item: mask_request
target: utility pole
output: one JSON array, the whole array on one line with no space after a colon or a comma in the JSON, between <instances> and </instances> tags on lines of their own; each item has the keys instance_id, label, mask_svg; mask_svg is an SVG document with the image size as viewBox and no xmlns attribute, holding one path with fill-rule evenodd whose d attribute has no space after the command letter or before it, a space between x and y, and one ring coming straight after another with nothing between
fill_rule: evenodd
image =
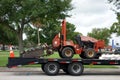
<instances>
[{"instance_id":1,"label":"utility pole","mask_svg":"<svg viewBox=\"0 0 120 80\"><path fill-rule=\"evenodd\" d=\"M38 45L40 45L40 38L39 31L39 27L38 29Z\"/></svg>"},{"instance_id":2,"label":"utility pole","mask_svg":"<svg viewBox=\"0 0 120 80\"><path fill-rule=\"evenodd\" d=\"M38 21L34 22L33 24L37 29L37 34L38 46L40 45L40 31L43 29L39 28L43 25Z\"/></svg>"},{"instance_id":3,"label":"utility pole","mask_svg":"<svg viewBox=\"0 0 120 80\"><path fill-rule=\"evenodd\" d=\"M38 27L38 33L37 31L38 37L38 45L40 45L40 34L39 34L42 29Z\"/></svg>"}]
</instances>

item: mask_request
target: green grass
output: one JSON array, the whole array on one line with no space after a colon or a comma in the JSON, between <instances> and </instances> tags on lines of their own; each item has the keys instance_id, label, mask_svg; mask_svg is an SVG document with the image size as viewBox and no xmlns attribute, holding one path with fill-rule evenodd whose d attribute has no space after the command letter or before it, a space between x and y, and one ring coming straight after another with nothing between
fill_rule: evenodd
<instances>
[{"instance_id":1,"label":"green grass","mask_svg":"<svg viewBox=\"0 0 120 80\"><path fill-rule=\"evenodd\" d=\"M118 68L118 67L111 65L84 65L85 68Z\"/></svg>"},{"instance_id":2,"label":"green grass","mask_svg":"<svg viewBox=\"0 0 120 80\"><path fill-rule=\"evenodd\" d=\"M56 52L55 53L47 57L44 58L60 58L59 54ZM80 58L79 55L78 56L77 54L72 57L74 58Z\"/></svg>"},{"instance_id":3,"label":"green grass","mask_svg":"<svg viewBox=\"0 0 120 80\"><path fill-rule=\"evenodd\" d=\"M7 62L8 63L9 51L0 51L0 66L3 66L1 67L6 66ZM15 56L18 57L19 56L18 51L14 51Z\"/></svg>"},{"instance_id":4,"label":"green grass","mask_svg":"<svg viewBox=\"0 0 120 80\"><path fill-rule=\"evenodd\" d=\"M10 51L0 51L0 67L5 67L8 62L9 52ZM111 66L107 65L84 65L85 68L118 68L116 66L110 65ZM60 58L57 52L55 52L55 53L47 57L44 58ZM26 65L22 67L40 67L42 65L39 64L35 64L37 65ZM15 57L19 57L19 55L18 51L14 51ZM73 59L74 58L80 58L79 55L74 55Z\"/></svg>"}]
</instances>

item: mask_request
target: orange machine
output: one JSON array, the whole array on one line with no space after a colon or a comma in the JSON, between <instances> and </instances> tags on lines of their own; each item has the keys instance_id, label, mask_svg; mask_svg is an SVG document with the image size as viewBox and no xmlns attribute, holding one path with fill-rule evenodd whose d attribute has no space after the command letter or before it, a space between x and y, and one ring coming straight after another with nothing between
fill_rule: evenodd
<instances>
[{"instance_id":1,"label":"orange machine","mask_svg":"<svg viewBox=\"0 0 120 80\"><path fill-rule=\"evenodd\" d=\"M95 58L97 54L100 49L104 48L104 41L102 40L97 40L93 38L89 37L82 36L78 35L75 37L76 43L76 44L71 40L67 40L66 37L66 21L64 20L63 19L62 24L61 32L55 36L52 42L52 46L54 50L58 51L61 58L72 58L74 54L78 54L81 56L79 57L86 58Z\"/></svg>"}]
</instances>

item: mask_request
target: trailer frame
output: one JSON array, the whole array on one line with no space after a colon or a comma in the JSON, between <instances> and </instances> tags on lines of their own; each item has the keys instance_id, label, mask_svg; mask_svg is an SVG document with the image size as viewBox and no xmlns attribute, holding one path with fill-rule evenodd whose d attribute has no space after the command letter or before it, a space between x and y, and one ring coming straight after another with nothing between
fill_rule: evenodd
<instances>
[{"instance_id":1,"label":"trailer frame","mask_svg":"<svg viewBox=\"0 0 120 80\"><path fill-rule=\"evenodd\" d=\"M120 60L108 60L92 59L77 59L63 58L59 59L55 58L38 58L40 59L36 58L27 58L16 57L12 58L8 58L8 62L7 67L10 68L16 67L24 65L35 64L41 64L41 68L43 72L44 72L48 75L56 75L58 74L60 69L62 69L65 73L77 76L77 75L81 75L82 74L84 70L84 66L82 65L92 65L90 64L95 65L120 65Z\"/></svg>"}]
</instances>

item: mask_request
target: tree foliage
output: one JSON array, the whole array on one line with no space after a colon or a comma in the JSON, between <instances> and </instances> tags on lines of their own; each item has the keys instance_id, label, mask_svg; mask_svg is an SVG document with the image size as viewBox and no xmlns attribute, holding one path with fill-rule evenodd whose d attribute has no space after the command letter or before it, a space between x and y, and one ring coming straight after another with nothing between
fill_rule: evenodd
<instances>
[{"instance_id":1,"label":"tree foliage","mask_svg":"<svg viewBox=\"0 0 120 80\"><path fill-rule=\"evenodd\" d=\"M45 24L47 20L52 20L57 21L57 20L65 18L67 15L68 17L67 11L71 10L72 8L70 2L71 4L71 0L0 0L0 24L10 29L16 33L18 38L19 48L20 52L23 51L23 31L25 27L26 26L30 23L38 21L39 18L39 22L43 23L44 24Z\"/></svg>"},{"instance_id":2,"label":"tree foliage","mask_svg":"<svg viewBox=\"0 0 120 80\"><path fill-rule=\"evenodd\" d=\"M116 13L120 13L120 1L118 0L108 0L109 3L114 6L113 9Z\"/></svg>"},{"instance_id":3,"label":"tree foliage","mask_svg":"<svg viewBox=\"0 0 120 80\"><path fill-rule=\"evenodd\" d=\"M118 37L119 35L120 37L120 13L116 13L117 15L117 22L114 22L111 27L110 30L111 34L114 33L116 33Z\"/></svg>"},{"instance_id":4,"label":"tree foliage","mask_svg":"<svg viewBox=\"0 0 120 80\"><path fill-rule=\"evenodd\" d=\"M108 45L110 36L111 36L110 31L109 29L105 28L95 28L91 30L93 31L89 33L88 32L88 36L92 37L99 40L104 40L106 45Z\"/></svg>"},{"instance_id":5,"label":"tree foliage","mask_svg":"<svg viewBox=\"0 0 120 80\"><path fill-rule=\"evenodd\" d=\"M58 22L60 23L54 22L49 22L49 23L45 28L44 26L40 28L42 29L39 34L40 34L40 43L46 43L51 44L53 39L57 33L58 34L61 30L61 26L59 25L62 23ZM27 36L27 39L26 39L29 43L29 44L33 45L37 44L37 28L32 28L30 27L26 29L28 31L25 31ZM75 28L76 29L74 25L68 22L67 21L67 26L66 24L67 30L67 40L74 40L75 35L79 34L83 35L81 33L77 32L75 32Z\"/></svg>"},{"instance_id":6,"label":"tree foliage","mask_svg":"<svg viewBox=\"0 0 120 80\"><path fill-rule=\"evenodd\" d=\"M113 23L113 25L112 25L110 30L112 34L113 33L117 33L117 36L120 36L120 1L118 0L108 0L110 4L114 6L113 9L113 10L117 16L117 20L119 21Z\"/></svg>"},{"instance_id":7,"label":"tree foliage","mask_svg":"<svg viewBox=\"0 0 120 80\"><path fill-rule=\"evenodd\" d=\"M111 34L114 33L116 33L118 37L119 35L120 37L120 24L117 22L113 23L113 24L110 29Z\"/></svg>"},{"instance_id":8,"label":"tree foliage","mask_svg":"<svg viewBox=\"0 0 120 80\"><path fill-rule=\"evenodd\" d=\"M13 32L9 29L7 29L7 28L2 26L1 24L0 26L0 44L4 45L2 46L2 50L5 50L5 45L12 45L10 44L15 45L17 45L18 42L17 41L16 35L17 36L15 32Z\"/></svg>"},{"instance_id":9,"label":"tree foliage","mask_svg":"<svg viewBox=\"0 0 120 80\"><path fill-rule=\"evenodd\" d=\"M3 27L1 24L0 27L0 43L3 44L10 44L17 45L17 40L16 36L17 36L15 32L13 32L9 29L6 29L6 27Z\"/></svg>"},{"instance_id":10,"label":"tree foliage","mask_svg":"<svg viewBox=\"0 0 120 80\"><path fill-rule=\"evenodd\" d=\"M40 43L46 43L51 44L52 42L53 37L54 39L55 33L56 35L59 31L60 33L60 26L59 25L61 24L57 23L59 24L55 24L55 22L52 22L52 21L47 24L49 25L43 26L41 27L41 31L39 31L39 36L40 34L39 38L40 36ZM25 31L27 38L26 40L30 43L35 45L38 44L38 35L37 31L38 33L38 28L26 27Z\"/></svg>"},{"instance_id":11,"label":"tree foliage","mask_svg":"<svg viewBox=\"0 0 120 80\"><path fill-rule=\"evenodd\" d=\"M75 26L75 25L68 22L67 21L67 26L66 24L67 30L67 39L69 40L73 40L74 41L75 40L75 36L79 35L78 34L82 35L83 34L79 32L75 32L76 27Z\"/></svg>"}]
</instances>

